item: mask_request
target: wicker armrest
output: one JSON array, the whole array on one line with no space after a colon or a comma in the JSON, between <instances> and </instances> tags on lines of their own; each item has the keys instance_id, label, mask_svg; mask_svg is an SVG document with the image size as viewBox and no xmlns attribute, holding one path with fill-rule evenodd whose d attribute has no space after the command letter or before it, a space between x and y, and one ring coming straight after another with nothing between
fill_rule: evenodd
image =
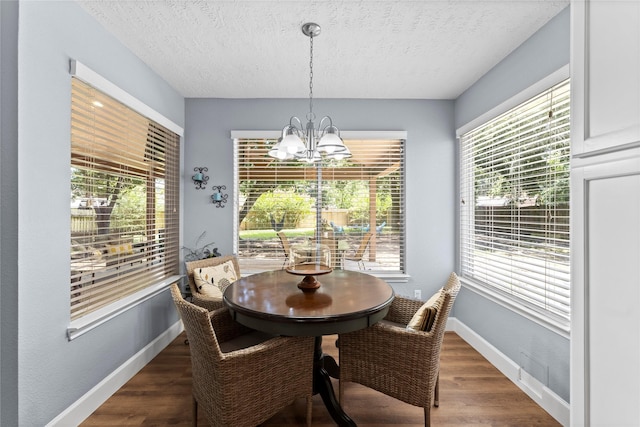
<instances>
[{"instance_id":1,"label":"wicker armrest","mask_svg":"<svg viewBox=\"0 0 640 427\"><path fill-rule=\"evenodd\" d=\"M385 318L385 320L406 325L408 325L411 319L419 308L424 304L424 301L416 300L396 295Z\"/></svg>"},{"instance_id":2,"label":"wicker armrest","mask_svg":"<svg viewBox=\"0 0 640 427\"><path fill-rule=\"evenodd\" d=\"M211 297L206 296L199 293L194 293L192 290L192 301L194 304L207 309L209 311L213 311L225 307L222 299Z\"/></svg>"},{"instance_id":3,"label":"wicker armrest","mask_svg":"<svg viewBox=\"0 0 640 427\"><path fill-rule=\"evenodd\" d=\"M360 360L358 366L370 368L376 366L384 366L388 369L393 370L394 374L401 377L408 376L423 376L434 370L434 366L424 362L432 351L436 351L439 344L435 331L426 332L409 330L396 326L381 323L377 323L368 328L340 335L340 351L341 379L343 374L343 359L348 361L344 365L349 367L345 373L345 379L351 381L349 369L355 364L349 362L353 360ZM390 364L389 360L395 360L394 364Z\"/></svg>"},{"instance_id":4,"label":"wicker armrest","mask_svg":"<svg viewBox=\"0 0 640 427\"><path fill-rule=\"evenodd\" d=\"M413 345L424 350L424 346L428 345L436 338L433 330L428 332L422 331L410 330L403 327L382 323L376 323L370 327L345 334L340 334L340 348L342 348L344 336L348 342L362 340L367 347L373 346L374 344L382 349L383 347L392 353L405 354L400 352L399 347L404 347L408 345ZM407 342L412 340L415 344Z\"/></svg>"},{"instance_id":5,"label":"wicker armrest","mask_svg":"<svg viewBox=\"0 0 640 427\"><path fill-rule=\"evenodd\" d=\"M218 340L221 343L237 337L253 330L244 326L234 320L226 307L222 307L210 312L209 314L212 325Z\"/></svg>"},{"instance_id":6,"label":"wicker armrest","mask_svg":"<svg viewBox=\"0 0 640 427\"><path fill-rule=\"evenodd\" d=\"M284 373L286 373L286 365L294 359L300 358L313 364L314 337L288 337L276 336L273 338L247 348L240 349L224 354L224 359L242 358L244 364L250 361L258 366L266 366L260 361L269 360L279 360L285 365L285 369Z\"/></svg>"}]
</instances>

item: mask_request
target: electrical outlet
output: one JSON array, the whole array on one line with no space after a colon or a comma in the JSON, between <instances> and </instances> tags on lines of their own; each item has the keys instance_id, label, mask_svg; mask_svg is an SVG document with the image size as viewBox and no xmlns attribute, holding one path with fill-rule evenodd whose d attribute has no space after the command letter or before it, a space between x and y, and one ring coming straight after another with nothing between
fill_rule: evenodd
<instances>
[{"instance_id":1,"label":"electrical outlet","mask_svg":"<svg viewBox=\"0 0 640 427\"><path fill-rule=\"evenodd\" d=\"M414 291L414 298L419 299L421 299L421 290L417 289L415 290Z\"/></svg>"}]
</instances>

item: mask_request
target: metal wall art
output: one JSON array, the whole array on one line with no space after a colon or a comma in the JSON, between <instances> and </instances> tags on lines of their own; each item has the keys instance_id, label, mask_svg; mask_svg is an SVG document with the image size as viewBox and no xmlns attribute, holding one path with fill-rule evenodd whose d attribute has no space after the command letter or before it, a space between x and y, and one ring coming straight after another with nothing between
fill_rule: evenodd
<instances>
[{"instance_id":1,"label":"metal wall art","mask_svg":"<svg viewBox=\"0 0 640 427\"><path fill-rule=\"evenodd\" d=\"M224 208L223 204L227 203L228 199L228 194L224 193L223 195L222 190L226 190L226 185L221 185L223 186L213 186L212 189L217 191L213 193L211 197L212 201L212 203L216 204L216 207L220 207Z\"/></svg>"},{"instance_id":2,"label":"metal wall art","mask_svg":"<svg viewBox=\"0 0 640 427\"><path fill-rule=\"evenodd\" d=\"M204 172L208 172L208 168L206 167L195 167L194 170L196 172L192 177L196 189L205 189L208 181L210 177L205 175Z\"/></svg>"}]
</instances>

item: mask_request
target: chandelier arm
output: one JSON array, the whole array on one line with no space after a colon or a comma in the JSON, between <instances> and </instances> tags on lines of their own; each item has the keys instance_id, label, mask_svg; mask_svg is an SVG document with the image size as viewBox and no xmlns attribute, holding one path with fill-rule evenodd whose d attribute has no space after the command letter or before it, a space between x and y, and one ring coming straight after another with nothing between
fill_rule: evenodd
<instances>
[{"instance_id":1,"label":"chandelier arm","mask_svg":"<svg viewBox=\"0 0 640 427\"><path fill-rule=\"evenodd\" d=\"M299 134L303 134L304 132L304 128L300 119L296 116L292 116L289 121L289 125L285 126L286 129L288 127L293 129ZM298 126L293 122L297 121Z\"/></svg>"},{"instance_id":2,"label":"chandelier arm","mask_svg":"<svg viewBox=\"0 0 640 427\"><path fill-rule=\"evenodd\" d=\"M327 128L334 127L330 116L323 116L318 125L318 131L321 137L325 132ZM329 124L325 126L323 126L323 122L327 121L325 120L329 120Z\"/></svg>"}]
</instances>

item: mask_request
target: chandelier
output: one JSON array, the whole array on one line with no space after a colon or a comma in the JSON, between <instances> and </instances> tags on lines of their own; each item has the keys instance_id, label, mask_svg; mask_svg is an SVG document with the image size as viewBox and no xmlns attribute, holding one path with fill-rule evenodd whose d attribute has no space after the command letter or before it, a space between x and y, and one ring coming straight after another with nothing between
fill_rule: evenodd
<instances>
[{"instance_id":1,"label":"chandelier","mask_svg":"<svg viewBox=\"0 0 640 427\"><path fill-rule=\"evenodd\" d=\"M303 33L310 38L310 71L309 94L309 112L306 117L308 123L303 127L302 122L298 117L294 116L290 118L289 124L282 129L282 135L274 146L268 151L269 156L282 160L296 159L308 163L318 162L324 158L339 160L351 157L351 153L344 143L340 136L339 129L333 125L332 120L329 116L324 116L316 127L314 123L316 117L313 111L313 39L320 34L321 28L317 23L304 23L301 28Z\"/></svg>"}]
</instances>

